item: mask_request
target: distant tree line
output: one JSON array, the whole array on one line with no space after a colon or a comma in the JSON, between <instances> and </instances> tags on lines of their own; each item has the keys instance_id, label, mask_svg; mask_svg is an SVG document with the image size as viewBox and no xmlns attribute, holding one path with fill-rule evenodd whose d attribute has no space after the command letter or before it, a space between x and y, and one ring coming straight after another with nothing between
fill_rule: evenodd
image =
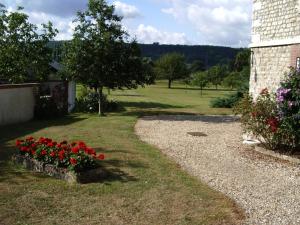
<instances>
[{"instance_id":1,"label":"distant tree line","mask_svg":"<svg viewBox=\"0 0 300 225\"><path fill-rule=\"evenodd\" d=\"M193 45L195 46L185 45L171 45L149 44L143 44L137 43L141 51L141 56L150 59L154 61L158 59L163 55L175 52L181 54L185 56L185 62L189 65L199 60L203 64L205 68L209 68L215 65L219 64L221 65L228 64L234 60L236 56L242 49L238 48L234 48L217 46ZM53 56L54 59L59 62L62 58L61 56L64 43L67 41L52 41L47 45L53 49L54 49Z\"/></svg>"},{"instance_id":2,"label":"distant tree line","mask_svg":"<svg viewBox=\"0 0 300 225\"><path fill-rule=\"evenodd\" d=\"M250 49L242 49L236 56L233 60L226 64L218 64L207 69L204 62L200 60L196 60L191 63L193 64L187 64L185 56L179 53L169 53L162 56L154 62L154 70L156 74L156 78L164 79L168 79L168 88L171 88L173 80L184 80L185 83L195 86L198 86L201 90L209 85L213 85L217 90L220 85L227 87L231 89L235 89L245 85L248 85L250 73Z\"/></svg>"}]
</instances>

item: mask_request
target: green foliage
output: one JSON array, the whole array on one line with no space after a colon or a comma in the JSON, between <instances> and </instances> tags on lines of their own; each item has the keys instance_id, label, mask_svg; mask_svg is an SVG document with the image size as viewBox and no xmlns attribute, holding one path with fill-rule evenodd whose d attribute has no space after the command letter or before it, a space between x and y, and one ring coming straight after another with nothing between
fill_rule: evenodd
<instances>
[{"instance_id":1,"label":"green foliage","mask_svg":"<svg viewBox=\"0 0 300 225\"><path fill-rule=\"evenodd\" d=\"M241 121L245 130L252 133L260 139L265 147L272 149L280 149L286 151L290 151L299 150L300 144L300 94L299 90L300 82L300 72L292 69L283 82L281 82L281 87L277 90L276 94L269 94L266 88L263 90L258 98L254 101L248 97L242 100L240 104L236 108L236 112L242 115Z\"/></svg>"},{"instance_id":2,"label":"green foliage","mask_svg":"<svg viewBox=\"0 0 300 225\"><path fill-rule=\"evenodd\" d=\"M235 58L237 54L241 49L232 48L228 47L213 46L201 45L167 45L159 44L161 45L153 44L140 44L141 51L144 57L149 57L153 60L156 60L162 56L169 53L176 52L185 56L187 64L191 64L195 61L199 60L203 62L206 68L208 68L218 64L227 64Z\"/></svg>"},{"instance_id":3,"label":"green foliage","mask_svg":"<svg viewBox=\"0 0 300 225\"><path fill-rule=\"evenodd\" d=\"M40 119L47 119L56 118L60 116L65 115L65 110L57 105L53 97L49 96L40 96L36 101L35 105L35 109L34 114L35 114L35 118Z\"/></svg>"},{"instance_id":4,"label":"green foliage","mask_svg":"<svg viewBox=\"0 0 300 225\"><path fill-rule=\"evenodd\" d=\"M246 67L250 67L250 57L251 53L250 49L244 49L244 50L239 52L236 57L234 63L234 70L239 72L243 70L245 66Z\"/></svg>"},{"instance_id":5,"label":"green foliage","mask_svg":"<svg viewBox=\"0 0 300 225\"><path fill-rule=\"evenodd\" d=\"M215 85L215 86L217 90L217 86L221 84L225 76L226 78L227 73L227 69L225 65L217 65L212 67L207 71L208 73L209 80L211 84Z\"/></svg>"},{"instance_id":6,"label":"green foliage","mask_svg":"<svg viewBox=\"0 0 300 225\"><path fill-rule=\"evenodd\" d=\"M210 104L212 108L233 108L243 97L243 92L239 91L236 92L232 94L227 97L213 99Z\"/></svg>"},{"instance_id":7,"label":"green foliage","mask_svg":"<svg viewBox=\"0 0 300 225\"><path fill-rule=\"evenodd\" d=\"M242 115L241 122L245 131L251 133L260 140L265 147L269 149L278 149L281 145L281 139L279 130L279 126L277 106L275 101L275 97L272 93L271 95L265 88L255 102L254 102L252 98L247 95L241 101L235 108L235 112Z\"/></svg>"},{"instance_id":8,"label":"green foliage","mask_svg":"<svg viewBox=\"0 0 300 225\"><path fill-rule=\"evenodd\" d=\"M128 35L123 29L121 23L121 18L115 14L114 6L110 6L103 0L89 0L88 9L84 12L79 12L75 21L77 25L71 42L66 44L63 62L66 69L66 73L79 82L92 88L98 91L101 97L104 86L111 89L120 88L136 88L140 85L149 84L153 83L154 79L153 74L146 63L142 59L139 47L135 41L128 43ZM103 110L99 101L99 114L103 114Z\"/></svg>"},{"instance_id":9,"label":"green foliage","mask_svg":"<svg viewBox=\"0 0 300 225\"><path fill-rule=\"evenodd\" d=\"M197 72L191 75L192 79L191 84L194 86L196 86L200 88L201 90L201 95L202 97L202 92L203 88L205 88L209 82L208 76L207 72Z\"/></svg>"},{"instance_id":10,"label":"green foliage","mask_svg":"<svg viewBox=\"0 0 300 225\"><path fill-rule=\"evenodd\" d=\"M189 69L190 73L193 73L201 71L205 71L205 69L206 67L204 62L200 60L194 60Z\"/></svg>"},{"instance_id":11,"label":"green foliage","mask_svg":"<svg viewBox=\"0 0 300 225\"><path fill-rule=\"evenodd\" d=\"M78 112L85 112L94 113L98 111L99 96L98 93L89 91L81 94L83 95L79 97L80 98L76 100L76 106L75 111ZM117 111L119 108L119 106L117 102L110 100L107 99L106 95L103 94L101 97L101 106L105 112L110 112Z\"/></svg>"},{"instance_id":12,"label":"green foliage","mask_svg":"<svg viewBox=\"0 0 300 225\"><path fill-rule=\"evenodd\" d=\"M186 77L188 75L188 71L187 67L185 63L185 58L183 55L176 53L171 53L161 56L155 63L155 72L157 77L160 78L168 79L169 83L168 82L168 87L171 88L171 84L174 80Z\"/></svg>"},{"instance_id":13,"label":"green foliage","mask_svg":"<svg viewBox=\"0 0 300 225\"><path fill-rule=\"evenodd\" d=\"M50 72L49 64L52 58L51 51L47 46L48 41L55 37L58 32L53 26L51 22L47 24L42 24L42 30L38 29L37 25L31 24L28 20L28 15L22 12L23 8L19 7L17 11L13 12L8 12L4 7L0 5L0 79L6 80L11 83L21 83L30 80L45 80Z\"/></svg>"},{"instance_id":14,"label":"green foliage","mask_svg":"<svg viewBox=\"0 0 300 225\"><path fill-rule=\"evenodd\" d=\"M285 145L289 146L294 149L299 148L300 144L300 89L299 91L300 83L300 70L291 69L291 71L287 74L285 78L281 83L281 87L277 91L276 96L276 100L278 107L278 117L280 121L281 134L283 135L282 141Z\"/></svg>"}]
</instances>

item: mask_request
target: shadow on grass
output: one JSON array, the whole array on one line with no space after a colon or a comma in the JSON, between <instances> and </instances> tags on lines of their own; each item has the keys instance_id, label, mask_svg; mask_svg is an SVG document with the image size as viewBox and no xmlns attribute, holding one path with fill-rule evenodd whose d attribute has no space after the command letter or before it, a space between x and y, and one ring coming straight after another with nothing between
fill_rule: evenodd
<instances>
[{"instance_id":1,"label":"shadow on grass","mask_svg":"<svg viewBox=\"0 0 300 225\"><path fill-rule=\"evenodd\" d=\"M201 115L199 114L190 112L174 111L175 112L164 110L149 110L137 109L139 110L126 111L120 114L120 115L125 116L132 116L140 118L142 117L153 116L170 115L168 116L175 115L191 115L189 116Z\"/></svg>"},{"instance_id":2,"label":"shadow on grass","mask_svg":"<svg viewBox=\"0 0 300 225\"><path fill-rule=\"evenodd\" d=\"M231 123L239 121L239 117L238 116L222 115L209 115L211 116L203 115L196 115L198 116L192 115L180 115L176 114L178 115L167 115L151 116L147 116L141 119L149 121L155 120L172 121L193 121L197 122L198 121L208 123Z\"/></svg>"},{"instance_id":3,"label":"shadow on grass","mask_svg":"<svg viewBox=\"0 0 300 225\"><path fill-rule=\"evenodd\" d=\"M155 102L142 102L144 101L137 102L121 101L120 104L124 107L132 108L149 109L157 108L161 109L174 108L184 108L180 106L170 105L171 104L166 104Z\"/></svg>"},{"instance_id":4,"label":"shadow on grass","mask_svg":"<svg viewBox=\"0 0 300 225\"><path fill-rule=\"evenodd\" d=\"M188 90L201 91L201 89L200 88L192 87L173 87L170 89L179 90ZM231 92L235 90L220 88L222 89L214 89L208 88L204 88L203 91L215 91L213 92L220 91L226 91Z\"/></svg>"},{"instance_id":5,"label":"shadow on grass","mask_svg":"<svg viewBox=\"0 0 300 225\"><path fill-rule=\"evenodd\" d=\"M39 130L47 127L62 126L67 125L81 121L85 119L87 118L85 118L79 117L75 115L69 115L67 116L55 119L47 120L33 120L29 122L21 123L12 125L0 126L0 146L7 141L13 140L19 137L28 135Z\"/></svg>"},{"instance_id":6,"label":"shadow on grass","mask_svg":"<svg viewBox=\"0 0 300 225\"><path fill-rule=\"evenodd\" d=\"M113 94L112 96L128 97L144 97L144 95L136 94Z\"/></svg>"}]
</instances>

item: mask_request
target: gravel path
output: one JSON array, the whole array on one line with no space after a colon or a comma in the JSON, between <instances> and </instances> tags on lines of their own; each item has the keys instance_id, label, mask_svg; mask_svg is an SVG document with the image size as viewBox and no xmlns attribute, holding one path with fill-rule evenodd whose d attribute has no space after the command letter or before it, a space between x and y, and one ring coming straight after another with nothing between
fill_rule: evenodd
<instances>
[{"instance_id":1,"label":"gravel path","mask_svg":"<svg viewBox=\"0 0 300 225\"><path fill-rule=\"evenodd\" d=\"M256 224L285 225L300 224L300 167L270 157L259 155L241 144L241 128L239 123L235 121L234 117L224 116L160 116L156 117L146 117L139 120L136 125L136 133L142 140L156 146L177 162L190 173L199 178L215 189L222 192L236 201L247 212L247 218L244 224ZM204 132L208 137L193 137L186 132Z\"/></svg>"}]
</instances>

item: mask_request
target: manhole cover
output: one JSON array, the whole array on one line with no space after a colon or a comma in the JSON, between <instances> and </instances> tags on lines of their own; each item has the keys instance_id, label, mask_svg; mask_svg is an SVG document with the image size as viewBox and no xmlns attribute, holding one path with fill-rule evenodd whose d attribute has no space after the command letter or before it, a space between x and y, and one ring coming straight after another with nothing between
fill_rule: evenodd
<instances>
[{"instance_id":1,"label":"manhole cover","mask_svg":"<svg viewBox=\"0 0 300 225\"><path fill-rule=\"evenodd\" d=\"M208 135L202 132L189 132L186 134L188 134L192 136L201 137L205 137Z\"/></svg>"}]
</instances>

